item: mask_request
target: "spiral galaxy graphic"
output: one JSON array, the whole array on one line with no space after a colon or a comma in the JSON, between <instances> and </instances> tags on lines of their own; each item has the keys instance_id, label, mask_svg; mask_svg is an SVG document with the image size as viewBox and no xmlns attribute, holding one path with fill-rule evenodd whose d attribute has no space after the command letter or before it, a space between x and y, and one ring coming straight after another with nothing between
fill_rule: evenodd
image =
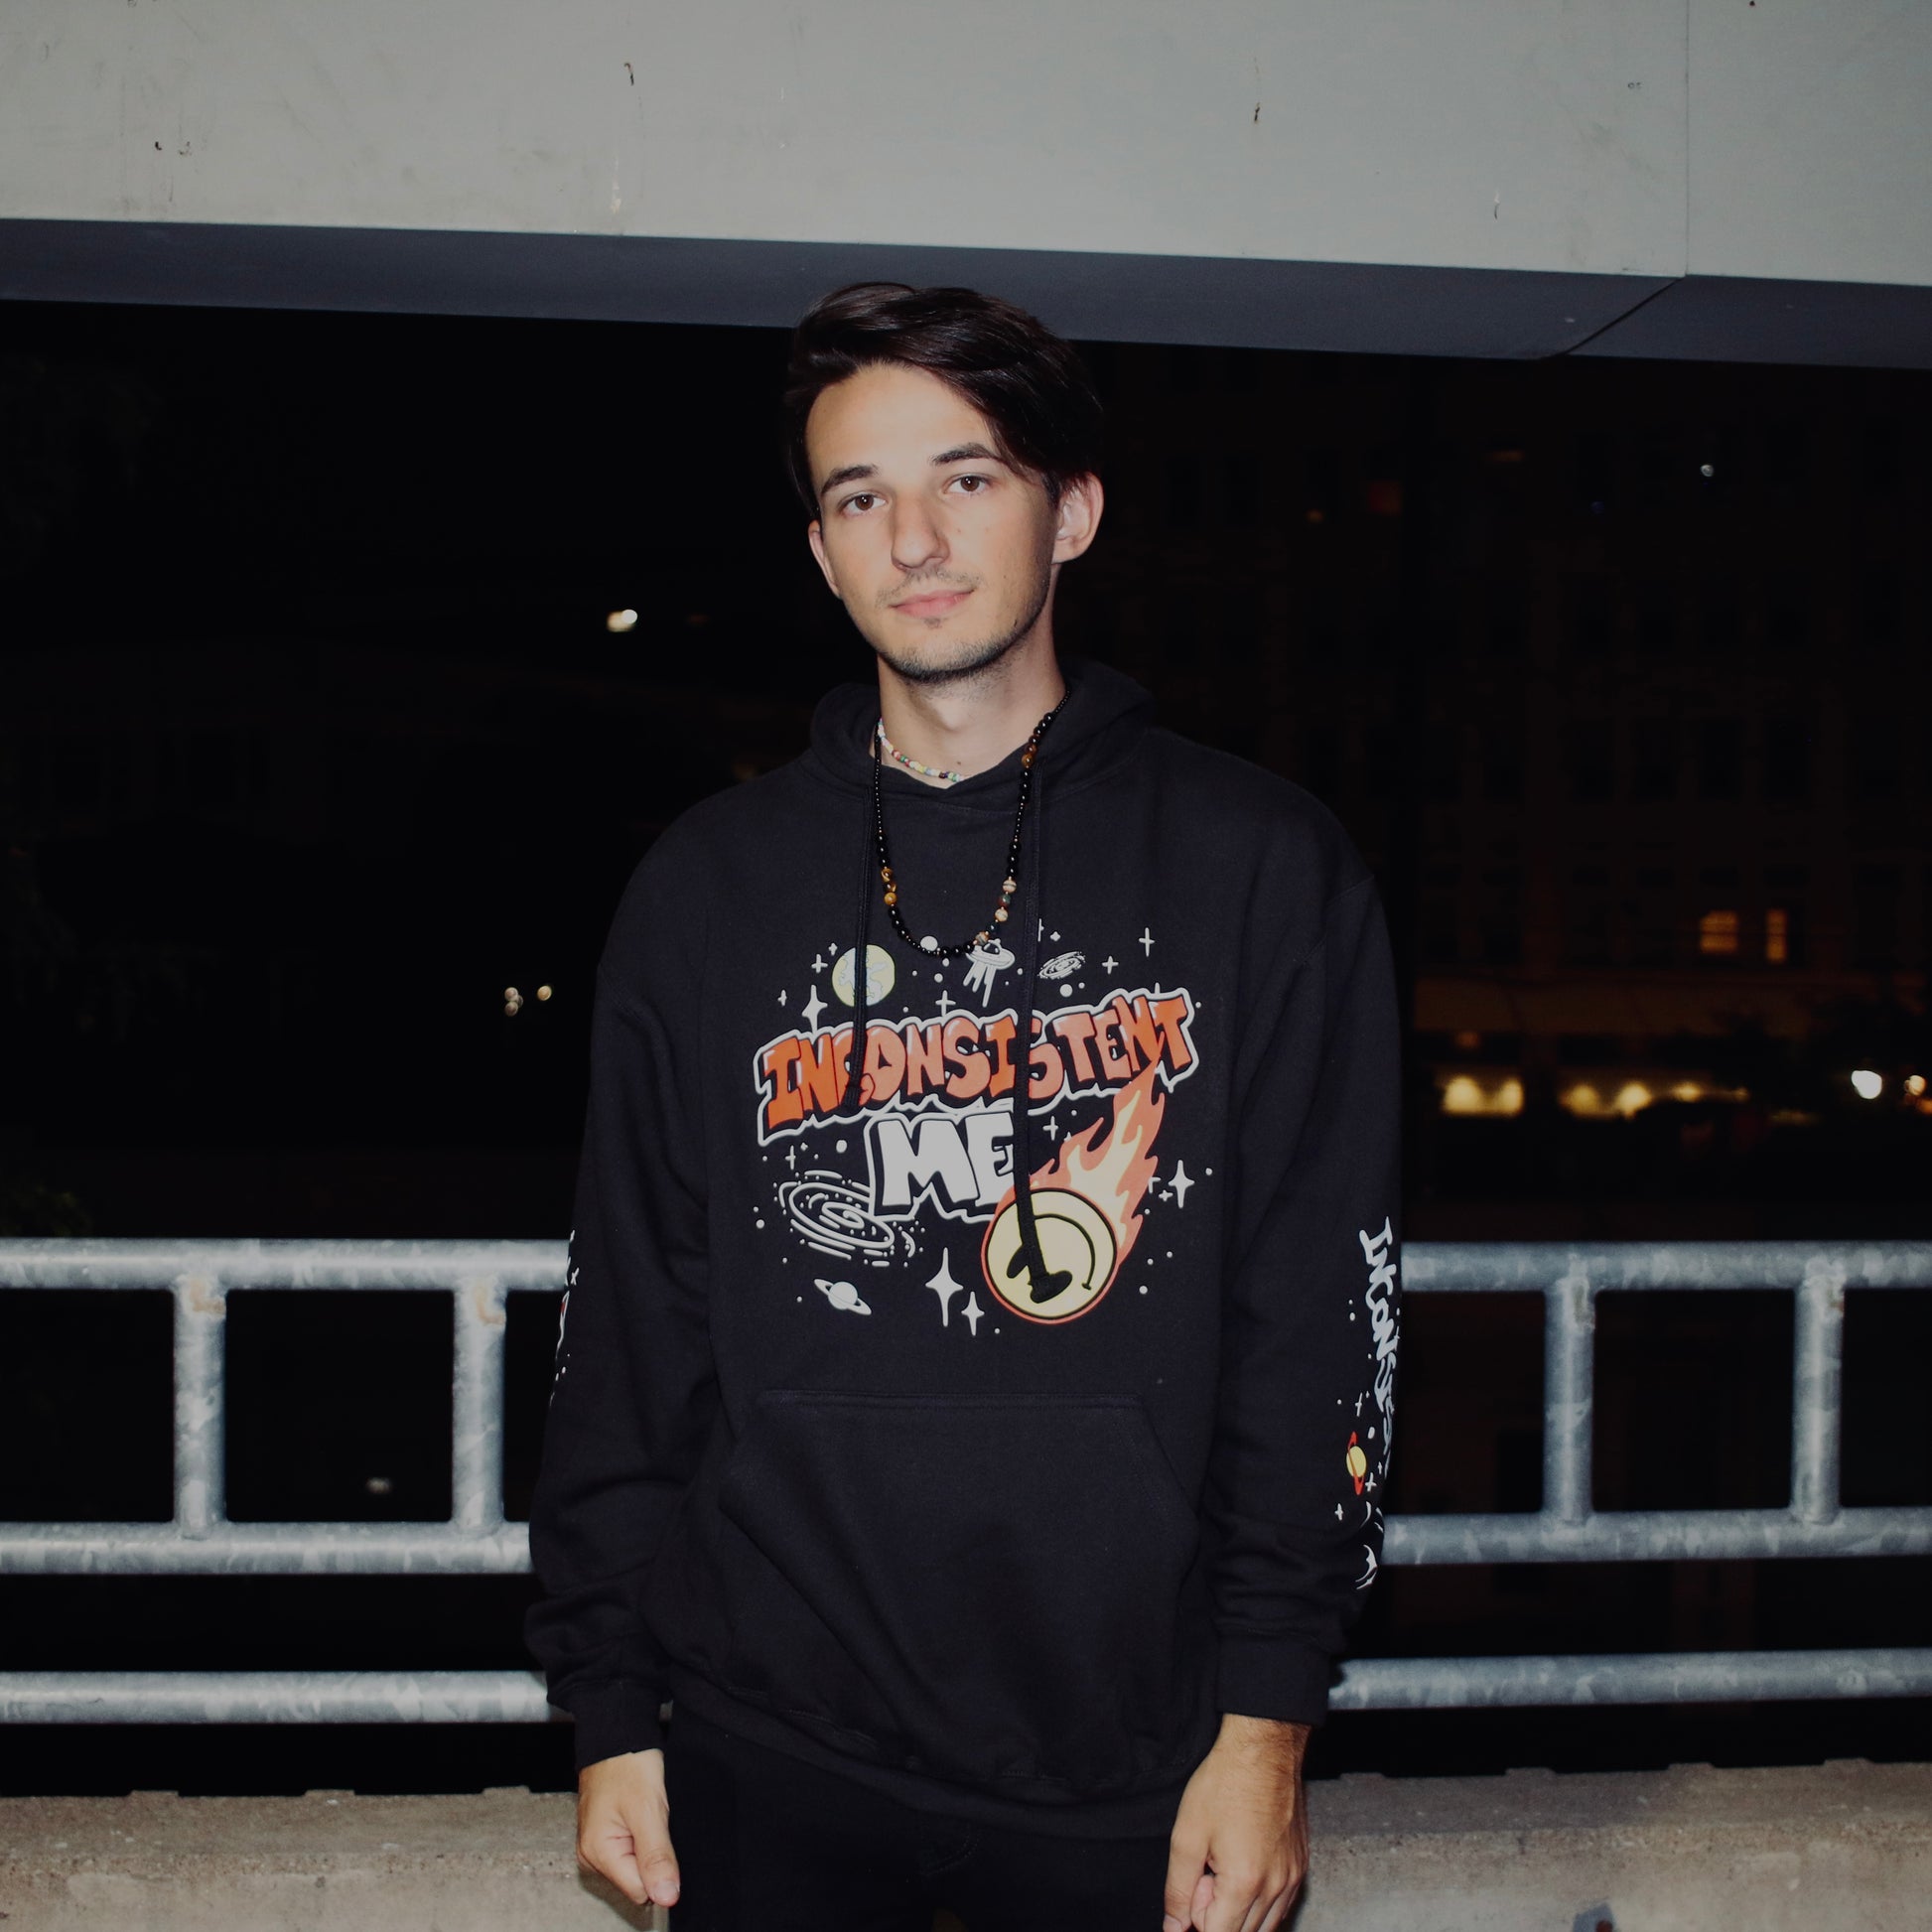
<instances>
[{"instance_id":1,"label":"spiral galaxy graphic","mask_svg":"<svg viewBox=\"0 0 1932 1932\"><path fill-rule=\"evenodd\" d=\"M793 1230L815 1249L884 1267L901 1248L908 1257L915 1247L909 1231L883 1220L872 1212L865 1192L833 1172L815 1171L779 1185L778 1203Z\"/></svg>"}]
</instances>

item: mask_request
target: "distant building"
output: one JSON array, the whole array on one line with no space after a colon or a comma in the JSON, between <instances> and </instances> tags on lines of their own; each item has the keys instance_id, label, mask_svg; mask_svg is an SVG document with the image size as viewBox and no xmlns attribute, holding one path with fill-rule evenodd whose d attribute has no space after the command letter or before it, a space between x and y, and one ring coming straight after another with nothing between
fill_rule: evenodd
<instances>
[{"instance_id":1,"label":"distant building","mask_svg":"<svg viewBox=\"0 0 1932 1932\"><path fill-rule=\"evenodd\" d=\"M1822 1002L1886 995L1922 1006L1932 942L1932 582L1923 535L1932 506L1932 385L1911 376L1883 392L1863 372L1594 362L1571 365L1443 364L1124 348L1100 351L1115 394L1111 528L1083 566L1096 644L1113 629L1124 661L1162 687L1175 722L1296 776L1336 808L1407 912L1415 967L1415 1045L1449 1111L1516 1111L1536 1077L1576 1112L1628 1111L1660 1093L1704 1091L1709 1079L1663 1042L1758 1020L1772 1035L1802 1035ZM1405 552L1404 490L1420 474L1432 484L1420 555ZM1869 413L1904 394L1907 420Z\"/></svg>"}]
</instances>

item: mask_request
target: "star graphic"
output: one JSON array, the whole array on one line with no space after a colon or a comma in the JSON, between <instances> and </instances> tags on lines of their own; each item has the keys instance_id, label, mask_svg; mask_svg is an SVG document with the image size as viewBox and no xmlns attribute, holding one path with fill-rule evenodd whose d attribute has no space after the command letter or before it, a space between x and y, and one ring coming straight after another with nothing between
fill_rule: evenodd
<instances>
[{"instance_id":1,"label":"star graphic","mask_svg":"<svg viewBox=\"0 0 1932 1932\"><path fill-rule=\"evenodd\" d=\"M798 1150L794 1145L785 1157L787 1166L795 1173Z\"/></svg>"},{"instance_id":2,"label":"star graphic","mask_svg":"<svg viewBox=\"0 0 1932 1932\"><path fill-rule=\"evenodd\" d=\"M963 1305L962 1313L968 1320L971 1331L976 1338L978 1321L985 1312L978 1304L976 1294L969 1294L968 1304Z\"/></svg>"},{"instance_id":3,"label":"star graphic","mask_svg":"<svg viewBox=\"0 0 1932 1932\"><path fill-rule=\"evenodd\" d=\"M828 964L821 953L813 959L812 964L815 971L822 972L826 970Z\"/></svg>"},{"instance_id":4,"label":"star graphic","mask_svg":"<svg viewBox=\"0 0 1932 1932\"><path fill-rule=\"evenodd\" d=\"M1048 1138L1056 1141L1061 1131L1056 1119L1049 1117L1043 1129Z\"/></svg>"},{"instance_id":5,"label":"star graphic","mask_svg":"<svg viewBox=\"0 0 1932 1932\"><path fill-rule=\"evenodd\" d=\"M1151 927L1144 926L1144 933L1140 937L1138 942L1143 944L1145 954L1151 955L1152 946L1155 942L1151 934Z\"/></svg>"},{"instance_id":6,"label":"star graphic","mask_svg":"<svg viewBox=\"0 0 1932 1932\"><path fill-rule=\"evenodd\" d=\"M1337 1503L1335 1507L1335 1516L1337 1521L1343 1520L1344 1512L1341 1504Z\"/></svg>"},{"instance_id":7,"label":"star graphic","mask_svg":"<svg viewBox=\"0 0 1932 1932\"><path fill-rule=\"evenodd\" d=\"M1354 1412L1357 1418L1360 1417L1364 1395L1358 1394L1354 1407Z\"/></svg>"},{"instance_id":8,"label":"star graphic","mask_svg":"<svg viewBox=\"0 0 1932 1932\"><path fill-rule=\"evenodd\" d=\"M1185 1192L1196 1184L1185 1173L1184 1163L1177 1161L1175 1173L1169 1184L1172 1188L1178 1207L1184 1208Z\"/></svg>"},{"instance_id":9,"label":"star graphic","mask_svg":"<svg viewBox=\"0 0 1932 1932\"><path fill-rule=\"evenodd\" d=\"M1111 955L1102 962L1103 970L1112 974L1119 962Z\"/></svg>"},{"instance_id":10,"label":"star graphic","mask_svg":"<svg viewBox=\"0 0 1932 1932\"><path fill-rule=\"evenodd\" d=\"M815 1030L818 1016L825 1008L826 1003L818 999L815 983L811 989L811 998L800 1010L805 1020L808 1029Z\"/></svg>"},{"instance_id":11,"label":"star graphic","mask_svg":"<svg viewBox=\"0 0 1932 1932\"><path fill-rule=\"evenodd\" d=\"M962 1286L950 1274L949 1253L942 1250L941 1262L938 1272L924 1284L938 1296L942 1311L942 1325L949 1325L949 1311L951 1298L962 1290Z\"/></svg>"},{"instance_id":12,"label":"star graphic","mask_svg":"<svg viewBox=\"0 0 1932 1932\"><path fill-rule=\"evenodd\" d=\"M777 1003L783 1008L787 1003L787 992L781 989L777 997Z\"/></svg>"},{"instance_id":13,"label":"star graphic","mask_svg":"<svg viewBox=\"0 0 1932 1932\"><path fill-rule=\"evenodd\" d=\"M949 1014L957 1003L951 1002L949 994L943 990L937 1004L937 1009L943 1017Z\"/></svg>"}]
</instances>

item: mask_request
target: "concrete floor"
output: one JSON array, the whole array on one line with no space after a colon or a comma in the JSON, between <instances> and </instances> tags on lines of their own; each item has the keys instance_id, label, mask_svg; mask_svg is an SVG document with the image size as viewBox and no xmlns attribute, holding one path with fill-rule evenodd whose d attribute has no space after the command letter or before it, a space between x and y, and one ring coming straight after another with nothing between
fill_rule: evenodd
<instances>
[{"instance_id":1,"label":"concrete floor","mask_svg":"<svg viewBox=\"0 0 1932 1932\"><path fill-rule=\"evenodd\" d=\"M1808 1768L1569 1775L1533 1771L1469 1780L1351 1777L1310 1788L1313 1867L1297 1932L1593 1932L1606 1917L1614 1932L1699 1932L1749 1925L1754 1932L1932 1932L1932 1766L1848 1762ZM371 1797L322 1792L284 1799L187 1799L149 1792L117 1799L0 1799L0 1923L6 1932L483 1932L663 1926L661 1913L634 1912L581 1877L574 1860L572 1797L513 1789L451 1797ZM968 1932L943 1913L934 1932Z\"/></svg>"}]
</instances>

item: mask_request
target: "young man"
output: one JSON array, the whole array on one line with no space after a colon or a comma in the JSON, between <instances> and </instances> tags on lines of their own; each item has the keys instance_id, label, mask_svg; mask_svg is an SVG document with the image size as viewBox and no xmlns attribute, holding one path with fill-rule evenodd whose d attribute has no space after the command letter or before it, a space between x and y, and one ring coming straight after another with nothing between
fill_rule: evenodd
<instances>
[{"instance_id":1,"label":"young man","mask_svg":"<svg viewBox=\"0 0 1932 1932\"><path fill-rule=\"evenodd\" d=\"M685 811L636 866L599 966L589 1110L532 1550L546 1591L526 1626L554 1702L576 1715L581 1861L687 1928L925 1930L942 1904L977 1932L1275 1932L1307 1867L1301 1756L1381 1546L1398 1326L1397 1030L1385 928L1372 877L1331 814L1297 785L1154 727L1147 692L1103 663L1055 656L1054 585L1099 528L1098 403L1074 352L1030 316L972 291L864 284L823 299L797 328L785 410L813 555L877 659L877 679L830 692L799 759Z\"/></svg>"}]
</instances>

